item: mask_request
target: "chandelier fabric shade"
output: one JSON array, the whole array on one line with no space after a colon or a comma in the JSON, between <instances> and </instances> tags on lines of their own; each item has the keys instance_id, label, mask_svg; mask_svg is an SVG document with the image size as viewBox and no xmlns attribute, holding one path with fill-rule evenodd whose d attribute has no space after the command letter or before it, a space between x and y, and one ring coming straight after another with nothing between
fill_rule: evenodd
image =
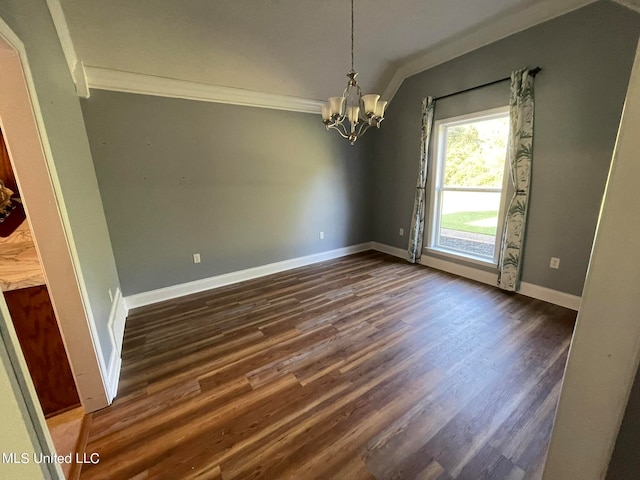
<instances>
[{"instance_id":1,"label":"chandelier fabric shade","mask_svg":"<svg viewBox=\"0 0 640 480\"><path fill-rule=\"evenodd\" d=\"M347 73L348 81L347 86L340 97L330 97L327 104L321 105L322 120L327 130L334 129L352 144L372 126L379 128L384 116L385 109L388 102L380 100L380 95L376 94L363 95L356 78L358 74L354 69L354 0L351 0L351 70Z\"/></svg>"}]
</instances>

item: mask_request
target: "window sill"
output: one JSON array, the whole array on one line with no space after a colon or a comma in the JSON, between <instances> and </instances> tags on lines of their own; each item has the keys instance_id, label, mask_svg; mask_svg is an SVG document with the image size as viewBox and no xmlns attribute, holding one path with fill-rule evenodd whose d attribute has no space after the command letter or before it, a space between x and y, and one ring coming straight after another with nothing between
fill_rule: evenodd
<instances>
[{"instance_id":1,"label":"window sill","mask_svg":"<svg viewBox=\"0 0 640 480\"><path fill-rule=\"evenodd\" d=\"M460 252L445 249L437 247L425 247L425 250L429 253L433 253L442 256L448 257L453 259L462 260L466 262L488 267L496 268L498 263L488 259L467 254Z\"/></svg>"}]
</instances>

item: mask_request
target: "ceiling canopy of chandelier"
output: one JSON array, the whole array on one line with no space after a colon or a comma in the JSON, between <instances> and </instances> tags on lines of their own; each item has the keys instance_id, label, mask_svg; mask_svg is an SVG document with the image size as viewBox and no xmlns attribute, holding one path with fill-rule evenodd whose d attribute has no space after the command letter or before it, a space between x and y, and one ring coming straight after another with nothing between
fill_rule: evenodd
<instances>
[{"instance_id":1,"label":"ceiling canopy of chandelier","mask_svg":"<svg viewBox=\"0 0 640 480\"><path fill-rule=\"evenodd\" d=\"M354 0L351 0L351 69L347 74L349 81L341 97L330 97L327 104L322 105L322 118L327 130L334 129L344 138L349 140L352 146L365 131L372 126L379 128L384 116L384 111L387 105L387 101L380 101L380 95L374 94L363 95L356 78L358 74L354 69Z\"/></svg>"}]
</instances>

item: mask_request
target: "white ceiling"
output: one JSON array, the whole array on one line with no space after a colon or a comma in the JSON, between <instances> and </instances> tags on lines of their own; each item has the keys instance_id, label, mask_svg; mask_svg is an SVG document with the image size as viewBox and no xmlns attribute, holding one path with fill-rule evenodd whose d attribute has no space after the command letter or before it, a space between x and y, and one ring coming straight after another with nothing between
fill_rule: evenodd
<instances>
[{"instance_id":1,"label":"white ceiling","mask_svg":"<svg viewBox=\"0 0 640 480\"><path fill-rule=\"evenodd\" d=\"M345 73L350 69L350 4L347 0L60 0L79 61L89 66L195 82L312 99L321 99L340 94L346 83ZM360 73L359 80L364 91L392 95L404 76L586 4L594 0L355 0L355 69Z\"/></svg>"}]
</instances>

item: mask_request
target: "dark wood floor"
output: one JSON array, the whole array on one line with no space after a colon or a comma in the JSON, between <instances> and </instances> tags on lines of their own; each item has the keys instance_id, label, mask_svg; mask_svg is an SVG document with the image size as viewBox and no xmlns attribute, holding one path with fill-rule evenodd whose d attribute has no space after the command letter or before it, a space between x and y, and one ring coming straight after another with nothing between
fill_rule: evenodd
<instances>
[{"instance_id":1,"label":"dark wood floor","mask_svg":"<svg viewBox=\"0 0 640 480\"><path fill-rule=\"evenodd\" d=\"M100 463L84 465L81 478L252 479L538 479L541 473L576 312L402 261L380 253L367 252L132 311L127 321L119 395L111 406L95 414L86 451L100 453Z\"/></svg>"}]
</instances>

